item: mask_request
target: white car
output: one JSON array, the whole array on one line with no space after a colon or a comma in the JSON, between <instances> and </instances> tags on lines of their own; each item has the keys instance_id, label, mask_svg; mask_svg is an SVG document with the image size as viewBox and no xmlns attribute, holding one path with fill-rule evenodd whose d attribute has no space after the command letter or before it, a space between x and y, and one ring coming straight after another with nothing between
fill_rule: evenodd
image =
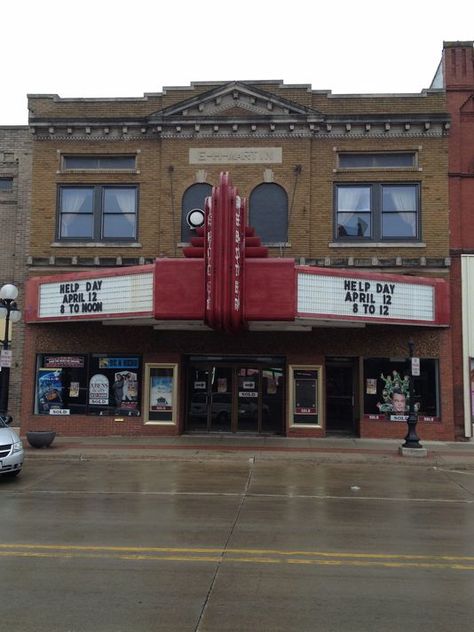
<instances>
[{"instance_id":1,"label":"white car","mask_svg":"<svg viewBox=\"0 0 474 632\"><path fill-rule=\"evenodd\" d=\"M24 454L23 446L19 436L9 426L12 420L11 416L6 416L0 415L0 476L13 477L17 476L20 472L23 466Z\"/></svg>"}]
</instances>

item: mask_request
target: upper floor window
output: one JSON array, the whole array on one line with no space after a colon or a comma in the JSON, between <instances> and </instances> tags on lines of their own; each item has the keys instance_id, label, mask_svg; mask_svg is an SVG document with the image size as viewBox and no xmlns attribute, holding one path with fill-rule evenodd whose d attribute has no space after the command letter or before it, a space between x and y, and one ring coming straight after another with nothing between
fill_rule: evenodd
<instances>
[{"instance_id":1,"label":"upper floor window","mask_svg":"<svg viewBox=\"0 0 474 632\"><path fill-rule=\"evenodd\" d=\"M136 169L136 156L132 155L64 155L62 158L62 166L64 170L124 170L128 171Z\"/></svg>"},{"instance_id":2,"label":"upper floor window","mask_svg":"<svg viewBox=\"0 0 474 632\"><path fill-rule=\"evenodd\" d=\"M338 154L339 164L339 168L350 169L364 168L367 169L390 168L412 168L416 166L416 156L415 152L396 152L354 153L348 152Z\"/></svg>"},{"instance_id":3,"label":"upper floor window","mask_svg":"<svg viewBox=\"0 0 474 632\"><path fill-rule=\"evenodd\" d=\"M273 183L262 183L255 188L250 195L249 204L249 225L255 228L256 233L261 239L263 243L270 244L279 244L286 243L288 239L288 197L286 192L280 185Z\"/></svg>"},{"instance_id":4,"label":"upper floor window","mask_svg":"<svg viewBox=\"0 0 474 632\"><path fill-rule=\"evenodd\" d=\"M60 186L59 191L59 239L102 241L107 240L136 240L138 197L138 191L136 186L113 186L95 185L93 186Z\"/></svg>"},{"instance_id":5,"label":"upper floor window","mask_svg":"<svg viewBox=\"0 0 474 632\"><path fill-rule=\"evenodd\" d=\"M336 238L340 240L415 240L419 238L420 210L420 193L418 184L392 184L373 183L369 184L336 184L335 193L336 221L337 228Z\"/></svg>"},{"instance_id":6,"label":"upper floor window","mask_svg":"<svg viewBox=\"0 0 474 632\"><path fill-rule=\"evenodd\" d=\"M206 197L210 196L212 192L212 185L205 183L197 183L190 186L184 193L182 200L181 227L181 242L186 243L190 242L191 237L195 236L195 232L191 227L188 220L189 220L190 211L197 210L204 212L204 206Z\"/></svg>"},{"instance_id":7,"label":"upper floor window","mask_svg":"<svg viewBox=\"0 0 474 632\"><path fill-rule=\"evenodd\" d=\"M13 189L13 178L11 177L0 177L0 192L11 192Z\"/></svg>"}]
</instances>

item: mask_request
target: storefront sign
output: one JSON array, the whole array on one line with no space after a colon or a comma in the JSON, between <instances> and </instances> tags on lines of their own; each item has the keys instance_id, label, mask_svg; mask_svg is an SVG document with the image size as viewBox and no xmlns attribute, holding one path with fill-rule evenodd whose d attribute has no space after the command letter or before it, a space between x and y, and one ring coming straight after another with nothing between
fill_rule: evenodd
<instances>
[{"instance_id":1,"label":"storefront sign","mask_svg":"<svg viewBox=\"0 0 474 632\"><path fill-rule=\"evenodd\" d=\"M84 356L45 356L43 363L45 368L84 368Z\"/></svg>"},{"instance_id":2,"label":"storefront sign","mask_svg":"<svg viewBox=\"0 0 474 632\"><path fill-rule=\"evenodd\" d=\"M381 275L377 278L361 278L353 276L298 272L298 312L307 316L313 315L319 317L343 317L350 319L368 321L373 320L384 321L399 320L431 323L435 322L435 289L433 285L423 283L407 282L400 280L393 280L387 274L387 281Z\"/></svg>"},{"instance_id":3,"label":"storefront sign","mask_svg":"<svg viewBox=\"0 0 474 632\"><path fill-rule=\"evenodd\" d=\"M282 163L282 147L250 147L218 148L189 148L189 164L247 164Z\"/></svg>"},{"instance_id":4,"label":"storefront sign","mask_svg":"<svg viewBox=\"0 0 474 632\"><path fill-rule=\"evenodd\" d=\"M0 353L0 367L8 368L11 367L12 361L12 351L10 350L2 350Z\"/></svg>"},{"instance_id":5,"label":"storefront sign","mask_svg":"<svg viewBox=\"0 0 474 632\"><path fill-rule=\"evenodd\" d=\"M420 358L418 357L412 357L411 360L411 372L412 376L420 376Z\"/></svg>"},{"instance_id":6,"label":"storefront sign","mask_svg":"<svg viewBox=\"0 0 474 632\"><path fill-rule=\"evenodd\" d=\"M39 288L38 318L42 319L63 317L68 319L97 317L152 312L153 286L153 273L148 273L140 274L97 277L64 282L42 283Z\"/></svg>"},{"instance_id":7,"label":"storefront sign","mask_svg":"<svg viewBox=\"0 0 474 632\"><path fill-rule=\"evenodd\" d=\"M69 415L70 413L70 409L65 409L53 408L49 410L49 414L52 415Z\"/></svg>"}]
</instances>

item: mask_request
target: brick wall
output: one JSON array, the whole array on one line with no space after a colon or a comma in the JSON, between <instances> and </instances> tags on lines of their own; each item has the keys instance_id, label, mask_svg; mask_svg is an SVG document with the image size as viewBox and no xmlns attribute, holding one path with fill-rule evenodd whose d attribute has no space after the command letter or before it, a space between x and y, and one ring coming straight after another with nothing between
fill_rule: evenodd
<instances>
[{"instance_id":1,"label":"brick wall","mask_svg":"<svg viewBox=\"0 0 474 632\"><path fill-rule=\"evenodd\" d=\"M229 139L209 140L172 139L118 142L43 140L34 143L32 237L28 255L47 259L72 254L79 257L123 255L133 257L180 256L181 202L184 191L195 182L199 166L189 164L189 149L198 146L226 147L253 146L282 146L283 163L270 165L274 181L287 191L290 206L289 245L283 254L297 258L338 257L395 257L401 254L400 247L333 247L333 188L334 182L420 182L422 192L422 227L423 247L406 247L402 249L403 256L443 258L448 256L449 248L447 182L445 176L447 169L447 138L426 138L420 144L411 139L393 139L387 140L355 140L283 139L253 141ZM122 245L114 247L94 246L73 247L52 245L55 241L57 210L57 189L59 184L83 184L87 183L115 183L138 184L140 193L139 214L139 248ZM111 173L58 173L61 153L80 153L87 151L99 153L138 152L138 174ZM359 172L337 170L337 151L380 151L395 150L417 151L419 158L419 170L378 170ZM253 188L263 182L265 165L222 165L205 165L206 181L216 185L221 170L229 170L234 184L242 196L249 196ZM280 256L280 249L273 247L271 254ZM294 171L297 165L302 166L299 175Z\"/></svg>"},{"instance_id":2,"label":"brick wall","mask_svg":"<svg viewBox=\"0 0 474 632\"><path fill-rule=\"evenodd\" d=\"M157 362L181 362L185 354L202 355L222 355L224 348L226 355L239 355L286 356L288 364L324 365L326 356L361 357L405 357L407 353L407 339L414 337L416 353L423 357L440 357L441 413L440 421L434 423L420 422L419 436L426 439L454 440L452 418L449 330L424 330L414 327L372 326L365 329L338 329L336 336L333 329L315 329L311 332L291 333L278 332L277 340L274 333L245 332L234 336L216 332L172 332L156 331L140 327L109 327L92 323L65 323L45 325L28 325L27 330L27 342L23 372L24 391L29 395L23 399L22 420L22 433L29 429L52 427L62 434L70 436L172 434L182 431L184 426L184 401L186 378L181 370L178 427L143 425L143 417L127 418L117 423L113 417L82 416L58 417L33 415L35 383L36 353L139 353L143 359L143 364ZM361 421L361 436L398 438L406 425L383 421L371 422ZM324 430L311 430L303 428L291 428L289 434L293 436L324 436ZM363 375L354 385L359 407L363 408Z\"/></svg>"},{"instance_id":3,"label":"brick wall","mask_svg":"<svg viewBox=\"0 0 474 632\"><path fill-rule=\"evenodd\" d=\"M0 191L0 286L6 283L12 283L18 287L19 293L17 303L21 310L23 303L25 273L26 275L26 246L29 236L31 196L31 135L27 127L0 127L0 177L13 178L12 192ZM13 415L15 425L20 423L19 411L22 391L21 384L21 370L24 335L23 323L13 324L13 335L11 348L13 353L13 363L10 371L9 412Z\"/></svg>"}]
</instances>

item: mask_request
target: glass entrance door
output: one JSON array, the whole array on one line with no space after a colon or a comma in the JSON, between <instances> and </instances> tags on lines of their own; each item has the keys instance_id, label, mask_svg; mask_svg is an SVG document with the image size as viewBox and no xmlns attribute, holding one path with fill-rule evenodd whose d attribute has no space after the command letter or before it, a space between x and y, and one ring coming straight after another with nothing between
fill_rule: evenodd
<instances>
[{"instance_id":1,"label":"glass entrance door","mask_svg":"<svg viewBox=\"0 0 474 632\"><path fill-rule=\"evenodd\" d=\"M231 432L232 410L232 369L228 367L216 366L191 367L189 372L188 399L189 404L188 415L188 428L192 430L200 430L220 432Z\"/></svg>"},{"instance_id":2,"label":"glass entrance door","mask_svg":"<svg viewBox=\"0 0 474 632\"><path fill-rule=\"evenodd\" d=\"M237 368L237 426L236 430L242 432L249 432L256 433L261 432L259 421L261 412L261 370L254 368Z\"/></svg>"},{"instance_id":3,"label":"glass entrance door","mask_svg":"<svg viewBox=\"0 0 474 632\"><path fill-rule=\"evenodd\" d=\"M213 366L209 373L209 406L208 427L210 431L219 432L231 432L232 412L233 388L232 371L231 367Z\"/></svg>"},{"instance_id":4,"label":"glass entrance door","mask_svg":"<svg viewBox=\"0 0 474 632\"><path fill-rule=\"evenodd\" d=\"M186 431L229 432L280 434L284 432L283 414L284 406L283 396L284 392L284 367L268 365L263 367L248 362L210 363L190 363L188 370L186 411L187 409Z\"/></svg>"},{"instance_id":5,"label":"glass entrance door","mask_svg":"<svg viewBox=\"0 0 474 632\"><path fill-rule=\"evenodd\" d=\"M354 417L354 370L352 361L346 362L326 363L326 429L328 433L354 434L355 430Z\"/></svg>"}]
</instances>

